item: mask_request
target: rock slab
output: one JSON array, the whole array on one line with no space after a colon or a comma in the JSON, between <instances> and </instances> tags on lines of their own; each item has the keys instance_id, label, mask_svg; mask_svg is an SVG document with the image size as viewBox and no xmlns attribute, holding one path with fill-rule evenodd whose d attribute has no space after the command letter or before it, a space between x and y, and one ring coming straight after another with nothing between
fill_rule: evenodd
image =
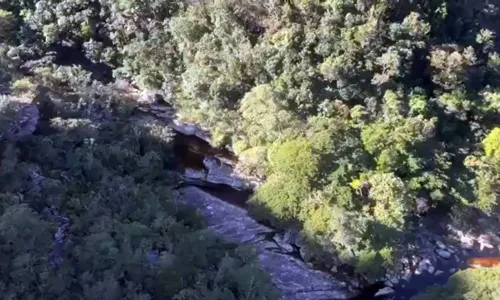
<instances>
[{"instance_id":1,"label":"rock slab","mask_svg":"<svg viewBox=\"0 0 500 300\"><path fill-rule=\"evenodd\" d=\"M308 268L302 261L292 256L279 253L266 249L267 243L260 238L264 234L275 232L270 228L266 227L253 220L244 209L238 208L215 197L195 187L180 188L182 202L199 209L211 229L228 240L239 243L253 243L256 247L260 264L270 275L274 283L280 292L284 300L316 300L349 299L357 294L346 288L344 283L334 279L325 273Z\"/></svg>"}]
</instances>

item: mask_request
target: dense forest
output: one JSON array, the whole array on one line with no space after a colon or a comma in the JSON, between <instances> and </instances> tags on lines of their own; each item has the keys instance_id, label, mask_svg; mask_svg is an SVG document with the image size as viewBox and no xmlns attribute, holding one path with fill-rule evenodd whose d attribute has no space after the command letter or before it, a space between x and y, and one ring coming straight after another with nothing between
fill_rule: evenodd
<instances>
[{"instance_id":1,"label":"dense forest","mask_svg":"<svg viewBox=\"0 0 500 300\"><path fill-rule=\"evenodd\" d=\"M200 231L200 225L168 200L175 177L160 166L168 165L170 132L156 126L137 129L127 122L127 111L105 86L115 78L126 78L139 88L159 91L185 121L209 128L214 147L228 146L239 156L238 171L264 180L250 202L254 215L279 227L298 226L321 253L334 254L360 272L375 276L392 267L398 256L398 246L412 225L411 217L444 206L458 227L473 225L475 212L493 216L499 213L500 161L500 42L496 32L500 27L500 6L493 1L393 0L209 0L205 1L153 0L0 0L0 64L3 87L22 99L42 98L41 86L60 96L60 107L53 107L38 99L43 128L23 140L2 139L0 243L2 259L2 299L14 299L68 291L67 297L99 297L104 293L121 298L145 299L161 297L184 299L239 299L268 299L273 294L264 276L251 287L240 285L238 280L259 272L240 250ZM64 246L65 257L52 269L48 254L54 246L53 235L61 221L66 220L73 237ZM12 100L3 98L4 133L12 120ZM455 275L458 279L484 275L475 269ZM155 251L157 268L150 268L145 258Z\"/></svg>"},{"instance_id":2,"label":"dense forest","mask_svg":"<svg viewBox=\"0 0 500 300\"><path fill-rule=\"evenodd\" d=\"M0 167L0 299L132 299L136 300L159 299L276 299L276 293L267 276L256 264L254 250L227 243L204 229L202 220L193 212L176 204L173 189L178 180L172 166L171 131L163 126L152 123L139 126L129 122L126 111L109 116L110 108L105 108L115 102L110 96L98 90L98 105L93 97L80 97L75 103L68 102L65 96L61 102L51 102L52 107L48 108L43 98L36 99L38 105L17 102L15 97L3 96L0 100L2 139L0 143L1 156Z\"/></svg>"}]
</instances>

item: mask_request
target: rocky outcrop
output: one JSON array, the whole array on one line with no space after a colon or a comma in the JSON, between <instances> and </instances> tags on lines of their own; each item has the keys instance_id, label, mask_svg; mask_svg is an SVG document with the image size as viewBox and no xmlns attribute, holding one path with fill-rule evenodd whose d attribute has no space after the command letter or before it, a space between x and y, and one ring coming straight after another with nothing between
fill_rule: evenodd
<instances>
[{"instance_id":1,"label":"rocky outcrop","mask_svg":"<svg viewBox=\"0 0 500 300\"><path fill-rule=\"evenodd\" d=\"M229 186L239 191L246 190L254 190L259 183L252 181L240 177L234 173L231 166L214 157L208 156L203 161L205 168L201 170L197 170L189 168L186 168L183 175L186 182L196 185L217 185L221 184Z\"/></svg>"},{"instance_id":2,"label":"rocky outcrop","mask_svg":"<svg viewBox=\"0 0 500 300\"><path fill-rule=\"evenodd\" d=\"M390 295L395 293L395 292L392 288L388 287L386 287L381 289L373 296L377 297L381 297Z\"/></svg>"},{"instance_id":3,"label":"rocky outcrop","mask_svg":"<svg viewBox=\"0 0 500 300\"><path fill-rule=\"evenodd\" d=\"M209 135L207 132L196 125L183 122L175 118L174 118L169 122L168 126L174 130L183 134L188 135L193 135L211 144L211 140Z\"/></svg>"},{"instance_id":4,"label":"rocky outcrop","mask_svg":"<svg viewBox=\"0 0 500 300\"><path fill-rule=\"evenodd\" d=\"M465 232L450 225L448 229L454 238L459 241L461 249L469 250L473 248L475 242L478 244L481 251L486 248L489 249L496 247L500 248L500 237L495 233L491 231L491 230L481 234L475 234L471 232Z\"/></svg>"},{"instance_id":5,"label":"rocky outcrop","mask_svg":"<svg viewBox=\"0 0 500 300\"><path fill-rule=\"evenodd\" d=\"M235 172L234 167L234 162L225 158L212 155L207 155L203 161L204 170L198 170L186 169L184 176L187 181L196 184L206 185L209 184L222 184L230 186L237 190L254 190L262 183L259 179ZM138 111L146 113L148 118L152 117L157 120L165 123L168 127L181 134L188 136L195 136L211 145L211 140L209 132L205 129L199 126L181 121L180 117L176 112L174 108L158 100L156 94L149 92L144 92L137 95Z\"/></svg>"},{"instance_id":6,"label":"rocky outcrop","mask_svg":"<svg viewBox=\"0 0 500 300\"><path fill-rule=\"evenodd\" d=\"M278 236L276 240L266 240L266 236L273 235L273 230L258 223L249 216L245 210L234 206L210 195L195 187L187 187L180 190L180 200L184 203L197 208L205 219L211 229L229 240L239 243L249 243L254 244L257 250L260 264L270 275L273 281L281 293L283 299L290 300L296 299L305 300L349 299L356 295L356 291L349 290L347 283L336 280L326 273L308 268L304 262L293 256L285 254L287 250L291 250L291 246L287 244L284 236Z\"/></svg>"},{"instance_id":7,"label":"rocky outcrop","mask_svg":"<svg viewBox=\"0 0 500 300\"><path fill-rule=\"evenodd\" d=\"M415 213L419 215L424 214L428 212L430 208L429 201L428 199L421 197L419 197L415 199Z\"/></svg>"}]
</instances>

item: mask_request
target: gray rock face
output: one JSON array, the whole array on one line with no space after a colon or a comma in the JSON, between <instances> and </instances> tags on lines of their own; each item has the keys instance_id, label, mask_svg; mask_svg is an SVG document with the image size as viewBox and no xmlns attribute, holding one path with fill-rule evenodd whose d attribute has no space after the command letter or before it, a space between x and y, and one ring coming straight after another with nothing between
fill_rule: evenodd
<instances>
[{"instance_id":1,"label":"gray rock face","mask_svg":"<svg viewBox=\"0 0 500 300\"><path fill-rule=\"evenodd\" d=\"M343 283L322 272L310 269L301 261L294 257L273 251L274 247L280 248L279 244L271 245L272 241L264 240L260 238L267 233L273 233L272 229L259 224L249 216L245 210L231 205L202 191L195 187L187 187L180 190L181 196L181 201L199 209L211 229L229 240L240 243L252 243L256 247L260 264L270 275L273 281L281 293L283 300L312 300L349 299L357 294L347 289Z\"/></svg>"},{"instance_id":2,"label":"gray rock face","mask_svg":"<svg viewBox=\"0 0 500 300\"><path fill-rule=\"evenodd\" d=\"M292 246L285 238L286 237L279 234L276 234L273 238L275 241L279 246L284 253L292 253L294 250Z\"/></svg>"},{"instance_id":3,"label":"gray rock face","mask_svg":"<svg viewBox=\"0 0 500 300\"><path fill-rule=\"evenodd\" d=\"M222 162L218 159L214 157L206 157L203 161L205 166L208 171L207 174L206 181L211 183L228 185L238 190L252 189L251 184L240 178L234 176L232 167Z\"/></svg>"},{"instance_id":4,"label":"gray rock face","mask_svg":"<svg viewBox=\"0 0 500 300\"><path fill-rule=\"evenodd\" d=\"M395 292L392 288L388 287L386 287L384 288L379 290L375 295L375 297L380 297L389 295L394 293Z\"/></svg>"},{"instance_id":5,"label":"gray rock face","mask_svg":"<svg viewBox=\"0 0 500 300\"><path fill-rule=\"evenodd\" d=\"M190 124L182 122L176 119L174 119L167 125L174 130L184 134L187 135L192 135L196 136L201 139L206 141L206 142L210 143L211 141L210 137L206 131L201 129L197 126L193 124Z\"/></svg>"},{"instance_id":6,"label":"gray rock face","mask_svg":"<svg viewBox=\"0 0 500 300\"><path fill-rule=\"evenodd\" d=\"M186 168L184 172L184 177L190 180L197 181L206 181L206 175L205 171L201 170L197 170L189 168Z\"/></svg>"},{"instance_id":7,"label":"gray rock face","mask_svg":"<svg viewBox=\"0 0 500 300\"><path fill-rule=\"evenodd\" d=\"M207 156L203 162L206 168L204 177L197 173L200 171L192 172L192 170L185 172L185 178L189 181L193 182L213 184L224 184L232 187L238 190L254 190L262 183L261 179L243 174L239 173L233 169L234 162L222 157ZM184 135L191 136L195 136L211 145L211 140L210 133L206 129L195 124L192 124L181 121L181 117L177 114L174 108L166 104L162 104L155 98L159 95L154 91L145 91L141 93L136 92L135 97L139 105L136 109L142 113L147 113L147 116L139 119L153 118L160 121L175 131ZM197 175L193 178L189 176Z\"/></svg>"},{"instance_id":8,"label":"gray rock face","mask_svg":"<svg viewBox=\"0 0 500 300\"><path fill-rule=\"evenodd\" d=\"M237 190L252 190L256 187L257 183L241 178L234 173L231 166L214 157L206 157L203 161L206 170L195 170L187 168L184 173L184 176L187 181L195 183L222 184L230 186Z\"/></svg>"},{"instance_id":9,"label":"gray rock face","mask_svg":"<svg viewBox=\"0 0 500 300\"><path fill-rule=\"evenodd\" d=\"M441 249L436 249L435 251L437 255L445 259L449 259L451 257L451 253L448 252L448 251Z\"/></svg>"}]
</instances>

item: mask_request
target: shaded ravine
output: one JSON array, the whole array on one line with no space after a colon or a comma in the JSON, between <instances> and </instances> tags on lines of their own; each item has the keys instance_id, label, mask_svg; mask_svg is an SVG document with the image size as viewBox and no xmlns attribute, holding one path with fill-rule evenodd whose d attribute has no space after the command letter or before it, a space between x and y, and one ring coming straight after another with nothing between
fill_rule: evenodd
<instances>
[{"instance_id":1,"label":"shaded ravine","mask_svg":"<svg viewBox=\"0 0 500 300\"><path fill-rule=\"evenodd\" d=\"M413 257L408 257L411 267L412 275L409 281L405 280L401 280L397 283L390 286L395 291L385 299L393 299L404 300L409 299L432 285L440 284L445 284L450 276L454 274L457 270L468 268L467 260L474 257L490 257L499 256L498 249L486 249L480 252L477 247L467 250L458 248L448 259L436 259L432 267L437 271L429 273L425 271L418 274L414 273L418 266L419 262L414 265L411 261ZM226 150L220 150L212 148L209 143L194 136L190 136L178 133L175 139L174 153L181 163L183 168L188 168L202 171L206 171L206 167L202 161L207 157L218 157L235 163L236 159L232 153ZM198 186L202 191L224 202L238 207L246 210L246 203L252 195L251 191L240 191L223 184L212 184L204 182L194 182L190 181L187 186L194 185ZM360 294L351 299L382 299L385 297L375 297L375 294L382 288L386 286L383 282L379 282L372 285L364 286ZM294 251L289 253L281 253L281 255L286 255L298 260L307 265L294 244ZM273 236L277 231L272 231L262 236L262 241L274 242ZM314 269L330 276L334 275L321 266L315 265ZM269 224L260 224L269 227Z\"/></svg>"},{"instance_id":2,"label":"shaded ravine","mask_svg":"<svg viewBox=\"0 0 500 300\"><path fill-rule=\"evenodd\" d=\"M268 274L285 300L318 300L341 299L351 299L357 294L357 290L351 290L347 283L332 277L325 273L308 268L306 264L292 255L287 255L281 245L269 238L275 235L272 229L258 223L247 215L246 210L236 207L213 196L194 186L188 186L179 189L180 194L178 200L183 204L198 208L199 213L203 216L208 227L218 235L238 244L251 244L255 248L259 264Z\"/></svg>"},{"instance_id":3,"label":"shaded ravine","mask_svg":"<svg viewBox=\"0 0 500 300\"><path fill-rule=\"evenodd\" d=\"M350 288L350 283L342 281L325 272L310 267L300 256L300 250L295 241L296 235L279 233L268 224L260 223L250 217L246 209L246 203L253 192L246 190L239 191L227 185L210 183L205 181L186 177L187 181L178 188L180 201L198 209L210 228L218 234L232 241L244 244L252 244L257 249L259 264L270 274L273 281L281 292L284 299L309 299L313 300L350 299L359 294L358 290ZM185 174L187 168L191 173L195 172L208 173L206 162L207 157L213 158L217 157L228 162L236 160L227 150L216 150L204 141L188 135L177 133L174 143L174 154L180 162L179 171Z\"/></svg>"},{"instance_id":4,"label":"shaded ravine","mask_svg":"<svg viewBox=\"0 0 500 300\"><path fill-rule=\"evenodd\" d=\"M186 168L202 171L207 171L203 161L207 156L221 158L229 161L236 162L236 158L230 151L217 149L212 148L209 143L194 136L187 135L177 132L174 142L174 153L181 163L181 174ZM237 190L229 186L221 184L215 184L199 181L189 181L186 185L185 183L181 189L184 198L189 193L198 193L188 187L195 186L200 190L219 200L234 206L240 209L250 218L246 212L247 206L247 202L252 195L252 191L246 190ZM311 269L318 273L322 273L324 278L336 278L348 277L339 272L336 274L330 272L326 266L308 264L302 257L300 253L300 246L294 243L290 243L291 251L285 253L278 248L270 250L288 258L291 261L299 261L303 266ZM378 283L363 290L351 294L351 299L371 299L379 289L384 287L382 283ZM259 241L268 245L276 243L273 237L280 233L276 229L272 228L271 224L258 222L259 221L251 220L255 223L270 229L259 238ZM229 234L219 227L219 233L224 236L231 236L236 233ZM214 219L210 212L207 213L202 211L202 215L209 219L209 225L211 217ZM311 299L334 299L332 298L317 298L313 296ZM264 267L270 262L261 262ZM297 299L305 299L307 298L303 295ZM207 210L212 210L209 206ZM288 274L288 276L293 276L293 274Z\"/></svg>"},{"instance_id":5,"label":"shaded ravine","mask_svg":"<svg viewBox=\"0 0 500 300\"><path fill-rule=\"evenodd\" d=\"M474 249L470 251L458 249L459 253L446 260L438 260L435 268L444 271L439 275L430 274L425 272L420 275L413 275L409 282L403 281L393 286L395 292L391 297L395 299L408 299L432 284L444 284L455 269L467 269L466 260L472 257L498 256L498 251L478 251ZM228 150L220 150L212 148L209 143L197 137L177 134L176 143L174 151L183 168L188 168L195 170L203 171L206 166L203 161L207 157L212 157L234 161L235 157ZM225 203L244 209L247 201L252 193L244 190L240 191L223 184L213 184L200 182L187 182L185 187L179 188L184 195L191 193L193 196L208 195ZM55 58L55 62L62 65L75 63L75 51L64 49L54 49L58 54ZM384 287L383 283L379 283L366 287L355 299L374 299L374 295L380 288ZM98 68L106 68L106 72L101 72L104 76L97 78L106 83L111 80L109 66L93 65L86 61L82 61L77 64L90 67L89 71ZM297 248L289 253L280 253L275 257L284 261L288 260L299 261L306 265ZM265 231L260 242L274 243L273 237L277 232L273 229ZM309 292L312 299L327 299L318 297L314 292L322 293L321 286L304 292ZM319 266L315 266L318 272L324 273L324 278L328 278L332 274L328 274ZM66 226L66 222L60 222L61 233ZM293 284L289 284L290 292L298 293L293 288ZM190 185L203 185L199 189L190 187ZM286 283L292 283L293 279L285 278ZM305 299L302 295L299 291L298 298ZM265 267L267 260L261 260ZM281 274L292 276L295 274ZM100 72L92 72L93 75ZM59 217L56 212L54 216ZM271 259L269 263L275 262Z\"/></svg>"},{"instance_id":6,"label":"shaded ravine","mask_svg":"<svg viewBox=\"0 0 500 300\"><path fill-rule=\"evenodd\" d=\"M398 266L396 274L391 269L382 282L371 285L349 272L344 272L343 266L337 266L341 272L330 271L328 267L313 265L303 259L304 255L296 257L295 247L286 253L292 259L299 260L309 268L323 273L326 277L347 280L354 286L363 288L362 293L357 299L381 299L373 296L379 292L380 287L387 287L389 298L402 299L408 299L432 285L445 283L449 277L458 269L466 268L465 261L470 258L485 256L497 256L495 252L488 253L475 250L472 246L466 248L472 250L462 250L456 239L450 239L449 223L443 212L433 210L432 215L420 218L411 222L418 226L406 234L411 239L401 244L401 249L408 256L397 262ZM209 144L210 136L204 129L196 125L182 122L173 107L164 102L158 100L154 91L136 91L128 96L138 104L137 109L136 122L148 122L154 120L161 122L174 130L177 134L175 139L174 150L180 165L179 171L184 175L185 181L183 186L200 186L217 200L242 210L248 215L245 205L251 193L239 191L255 189L260 183L233 171L238 158L227 149L215 149ZM198 203L198 207L202 213L206 211L203 203ZM277 232L268 224L259 224L269 228L271 232ZM496 237L495 245L500 245L500 237ZM331 298L315 298L319 299L333 299ZM445 252L447 257L443 258Z\"/></svg>"}]
</instances>

